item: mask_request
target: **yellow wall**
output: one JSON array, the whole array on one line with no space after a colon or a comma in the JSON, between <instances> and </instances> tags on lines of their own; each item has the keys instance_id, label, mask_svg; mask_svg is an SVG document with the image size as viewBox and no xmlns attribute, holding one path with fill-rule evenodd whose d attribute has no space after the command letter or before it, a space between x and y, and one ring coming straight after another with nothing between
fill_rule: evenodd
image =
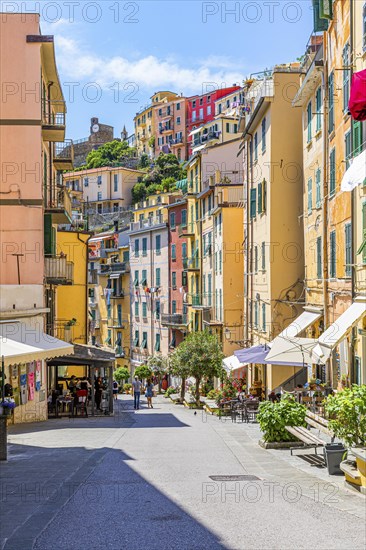
<instances>
[{"instance_id":1,"label":"yellow wall","mask_svg":"<svg viewBox=\"0 0 366 550\"><path fill-rule=\"evenodd\" d=\"M67 260L74 262L74 275L73 284L69 286L58 286L56 293L56 316L57 320L68 321L75 317L77 321L76 325L72 327L72 341L81 344L87 344L88 340L88 307L87 284L87 268L88 254L87 241L90 236L88 233L82 233L67 231L57 231L57 238L58 254L63 253L67 255Z\"/></svg>"}]
</instances>

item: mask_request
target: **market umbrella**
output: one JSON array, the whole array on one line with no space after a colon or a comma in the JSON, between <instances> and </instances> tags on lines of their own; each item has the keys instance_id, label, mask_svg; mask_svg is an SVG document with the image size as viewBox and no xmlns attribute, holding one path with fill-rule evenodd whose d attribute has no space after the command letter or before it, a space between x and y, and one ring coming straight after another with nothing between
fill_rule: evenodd
<instances>
[{"instance_id":1,"label":"market umbrella","mask_svg":"<svg viewBox=\"0 0 366 550\"><path fill-rule=\"evenodd\" d=\"M271 349L266 357L266 362L272 364L281 364L286 365L290 364L294 366L311 366L313 362L312 355L313 350L318 342L316 339L295 337L287 338L280 336L274 339L271 345Z\"/></svg>"}]
</instances>

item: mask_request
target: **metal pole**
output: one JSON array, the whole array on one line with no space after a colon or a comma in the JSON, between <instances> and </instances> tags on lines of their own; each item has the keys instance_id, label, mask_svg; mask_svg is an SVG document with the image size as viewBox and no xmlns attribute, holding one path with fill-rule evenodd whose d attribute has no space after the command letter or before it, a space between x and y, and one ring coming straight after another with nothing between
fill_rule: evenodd
<instances>
[{"instance_id":1,"label":"metal pole","mask_svg":"<svg viewBox=\"0 0 366 550\"><path fill-rule=\"evenodd\" d=\"M5 366L4 355L2 355L1 364L1 372L2 386L2 390L1 394L2 398L2 401L4 401L5 395Z\"/></svg>"},{"instance_id":2,"label":"metal pole","mask_svg":"<svg viewBox=\"0 0 366 550\"><path fill-rule=\"evenodd\" d=\"M4 415L0 417L0 461L7 461L7 417ZM5 366L4 357L3 355L1 360L2 364L1 370L2 388L1 392L2 398L2 402L4 401L5 393Z\"/></svg>"}]
</instances>

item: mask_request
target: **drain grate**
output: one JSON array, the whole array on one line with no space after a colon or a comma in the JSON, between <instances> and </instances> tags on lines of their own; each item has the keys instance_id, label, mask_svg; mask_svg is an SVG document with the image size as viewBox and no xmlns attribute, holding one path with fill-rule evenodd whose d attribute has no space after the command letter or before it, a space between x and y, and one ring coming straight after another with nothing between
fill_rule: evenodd
<instances>
[{"instance_id":1,"label":"drain grate","mask_svg":"<svg viewBox=\"0 0 366 550\"><path fill-rule=\"evenodd\" d=\"M260 478L254 475L220 475L222 476L219 475L215 476L210 476L208 477L214 481L256 481L256 480L260 481Z\"/></svg>"}]
</instances>

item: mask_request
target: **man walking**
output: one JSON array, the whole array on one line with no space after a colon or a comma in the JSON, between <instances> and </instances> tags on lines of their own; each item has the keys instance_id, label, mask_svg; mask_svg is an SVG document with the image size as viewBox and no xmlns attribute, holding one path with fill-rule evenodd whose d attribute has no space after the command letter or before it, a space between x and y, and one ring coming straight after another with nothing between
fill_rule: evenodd
<instances>
[{"instance_id":1,"label":"man walking","mask_svg":"<svg viewBox=\"0 0 366 550\"><path fill-rule=\"evenodd\" d=\"M142 384L140 380L139 381L138 376L135 376L135 378L132 384L133 388L134 400L134 409L139 409L140 400L141 388Z\"/></svg>"}]
</instances>

